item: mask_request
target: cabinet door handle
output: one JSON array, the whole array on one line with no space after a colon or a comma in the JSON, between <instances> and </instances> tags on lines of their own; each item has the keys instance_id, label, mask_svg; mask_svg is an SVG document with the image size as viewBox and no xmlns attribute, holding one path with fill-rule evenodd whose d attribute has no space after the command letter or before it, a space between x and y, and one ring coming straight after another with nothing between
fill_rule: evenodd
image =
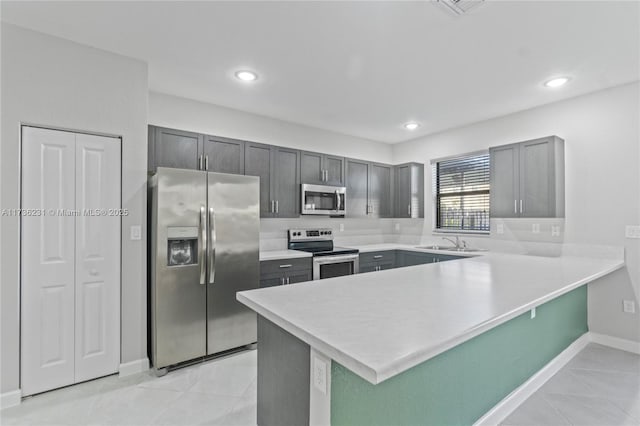
<instances>
[{"instance_id":1,"label":"cabinet door handle","mask_svg":"<svg viewBox=\"0 0 640 426\"><path fill-rule=\"evenodd\" d=\"M518 200L514 199L514 214L517 214L518 212L517 205L517 201Z\"/></svg>"},{"instance_id":2,"label":"cabinet door handle","mask_svg":"<svg viewBox=\"0 0 640 426\"><path fill-rule=\"evenodd\" d=\"M285 285L285 279L283 276L281 279L281 285Z\"/></svg>"},{"instance_id":3,"label":"cabinet door handle","mask_svg":"<svg viewBox=\"0 0 640 426\"><path fill-rule=\"evenodd\" d=\"M383 255L376 255L372 258L377 259L379 259L383 258Z\"/></svg>"},{"instance_id":4,"label":"cabinet door handle","mask_svg":"<svg viewBox=\"0 0 640 426\"><path fill-rule=\"evenodd\" d=\"M290 283L290 277L287 277L286 280L286 284L289 285Z\"/></svg>"},{"instance_id":5,"label":"cabinet door handle","mask_svg":"<svg viewBox=\"0 0 640 426\"><path fill-rule=\"evenodd\" d=\"M199 155L198 158L198 162L197 160L198 165L197 166L198 170L202 170L202 155Z\"/></svg>"},{"instance_id":6,"label":"cabinet door handle","mask_svg":"<svg viewBox=\"0 0 640 426\"><path fill-rule=\"evenodd\" d=\"M209 164L208 155L205 155L205 161L204 159L205 166L205 170L209 171Z\"/></svg>"},{"instance_id":7,"label":"cabinet door handle","mask_svg":"<svg viewBox=\"0 0 640 426\"><path fill-rule=\"evenodd\" d=\"M521 198L520 203L520 212L522 215L523 211L523 201Z\"/></svg>"},{"instance_id":8,"label":"cabinet door handle","mask_svg":"<svg viewBox=\"0 0 640 426\"><path fill-rule=\"evenodd\" d=\"M271 200L270 203L270 212L273 213L275 212L275 204L273 200Z\"/></svg>"},{"instance_id":9,"label":"cabinet door handle","mask_svg":"<svg viewBox=\"0 0 640 426\"><path fill-rule=\"evenodd\" d=\"M284 265L279 265L279 268L288 268L292 267L292 264L282 264Z\"/></svg>"},{"instance_id":10,"label":"cabinet door handle","mask_svg":"<svg viewBox=\"0 0 640 426\"><path fill-rule=\"evenodd\" d=\"M411 216L411 206L409 203L408 208L408 215Z\"/></svg>"},{"instance_id":11,"label":"cabinet door handle","mask_svg":"<svg viewBox=\"0 0 640 426\"><path fill-rule=\"evenodd\" d=\"M275 213L278 214L279 212L279 203L277 199L275 202Z\"/></svg>"}]
</instances>

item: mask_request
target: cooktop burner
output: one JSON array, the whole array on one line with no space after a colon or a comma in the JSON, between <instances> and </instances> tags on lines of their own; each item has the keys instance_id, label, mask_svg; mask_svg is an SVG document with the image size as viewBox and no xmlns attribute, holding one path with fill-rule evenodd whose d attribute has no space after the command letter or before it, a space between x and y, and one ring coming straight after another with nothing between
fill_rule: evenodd
<instances>
[{"instance_id":1,"label":"cooktop burner","mask_svg":"<svg viewBox=\"0 0 640 426\"><path fill-rule=\"evenodd\" d=\"M354 254L360 251L356 249L338 247L334 247L333 242L333 233L331 229L325 228L323 229L292 229L288 231L288 248L294 250L298 250L312 253L314 257L323 256L329 256L347 254Z\"/></svg>"}]
</instances>

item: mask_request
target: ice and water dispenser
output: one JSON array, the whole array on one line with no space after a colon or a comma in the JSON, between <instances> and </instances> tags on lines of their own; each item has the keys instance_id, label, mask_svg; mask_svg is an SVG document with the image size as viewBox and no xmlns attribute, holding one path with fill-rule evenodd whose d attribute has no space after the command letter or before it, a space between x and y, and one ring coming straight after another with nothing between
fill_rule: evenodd
<instances>
[{"instance_id":1,"label":"ice and water dispenser","mask_svg":"<svg viewBox=\"0 0 640 426\"><path fill-rule=\"evenodd\" d=\"M167 227L167 266L182 266L196 264L198 261L198 227Z\"/></svg>"}]
</instances>

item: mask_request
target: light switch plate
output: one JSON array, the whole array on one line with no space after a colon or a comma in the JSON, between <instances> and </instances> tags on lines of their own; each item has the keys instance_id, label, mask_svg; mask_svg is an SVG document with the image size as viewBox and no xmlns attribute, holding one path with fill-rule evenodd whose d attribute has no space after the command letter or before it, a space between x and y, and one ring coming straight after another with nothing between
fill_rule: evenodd
<instances>
[{"instance_id":1,"label":"light switch plate","mask_svg":"<svg viewBox=\"0 0 640 426\"><path fill-rule=\"evenodd\" d=\"M395 231L400 231L400 223L395 223Z\"/></svg>"},{"instance_id":2,"label":"light switch plate","mask_svg":"<svg viewBox=\"0 0 640 426\"><path fill-rule=\"evenodd\" d=\"M142 236L141 235L141 226L139 225L134 225L130 227L130 239L133 240L141 240Z\"/></svg>"},{"instance_id":3,"label":"light switch plate","mask_svg":"<svg viewBox=\"0 0 640 426\"><path fill-rule=\"evenodd\" d=\"M534 319L535 318L537 313L536 312L536 308L535 307L530 310L531 319Z\"/></svg>"},{"instance_id":4,"label":"light switch plate","mask_svg":"<svg viewBox=\"0 0 640 426\"><path fill-rule=\"evenodd\" d=\"M627 225L625 230L625 234L626 238L640 238L640 225Z\"/></svg>"},{"instance_id":5,"label":"light switch plate","mask_svg":"<svg viewBox=\"0 0 640 426\"><path fill-rule=\"evenodd\" d=\"M551 228L551 233L552 237L556 237L560 236L560 226L558 225L552 225Z\"/></svg>"},{"instance_id":6,"label":"light switch plate","mask_svg":"<svg viewBox=\"0 0 640 426\"><path fill-rule=\"evenodd\" d=\"M540 232L540 225L539 223L536 223L532 224L532 233L535 234L539 234Z\"/></svg>"},{"instance_id":7,"label":"light switch plate","mask_svg":"<svg viewBox=\"0 0 640 426\"><path fill-rule=\"evenodd\" d=\"M504 234L504 224L500 223L501 224L497 224L497 228L496 230L497 234Z\"/></svg>"},{"instance_id":8,"label":"light switch plate","mask_svg":"<svg viewBox=\"0 0 640 426\"><path fill-rule=\"evenodd\" d=\"M623 312L628 313L635 313L635 301L631 300L623 300Z\"/></svg>"},{"instance_id":9,"label":"light switch plate","mask_svg":"<svg viewBox=\"0 0 640 426\"><path fill-rule=\"evenodd\" d=\"M313 383L315 388L319 390L322 394L326 395L327 391L327 363L320 359L314 356L313 361Z\"/></svg>"},{"instance_id":10,"label":"light switch plate","mask_svg":"<svg viewBox=\"0 0 640 426\"><path fill-rule=\"evenodd\" d=\"M342 232L344 232L344 224L342 223L340 223L339 227L339 231Z\"/></svg>"}]
</instances>

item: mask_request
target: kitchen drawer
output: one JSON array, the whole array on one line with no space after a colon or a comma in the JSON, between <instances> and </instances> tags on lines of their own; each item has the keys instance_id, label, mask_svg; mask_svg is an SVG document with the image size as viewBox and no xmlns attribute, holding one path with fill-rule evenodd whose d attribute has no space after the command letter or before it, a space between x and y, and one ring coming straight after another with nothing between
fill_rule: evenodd
<instances>
[{"instance_id":1,"label":"kitchen drawer","mask_svg":"<svg viewBox=\"0 0 640 426\"><path fill-rule=\"evenodd\" d=\"M360 253L359 258L360 264L372 263L393 261L395 263L396 254L395 250L389 250L385 251L381 251Z\"/></svg>"},{"instance_id":2,"label":"kitchen drawer","mask_svg":"<svg viewBox=\"0 0 640 426\"><path fill-rule=\"evenodd\" d=\"M432 255L433 259L433 262L440 262L444 261L455 260L464 258L464 256L460 256L441 254L434 254Z\"/></svg>"},{"instance_id":3,"label":"kitchen drawer","mask_svg":"<svg viewBox=\"0 0 640 426\"><path fill-rule=\"evenodd\" d=\"M291 258L285 259L264 261L260 262L260 269L261 275L276 273L282 273L290 271L308 270L312 270L312 257L306 257L304 258Z\"/></svg>"}]
</instances>

